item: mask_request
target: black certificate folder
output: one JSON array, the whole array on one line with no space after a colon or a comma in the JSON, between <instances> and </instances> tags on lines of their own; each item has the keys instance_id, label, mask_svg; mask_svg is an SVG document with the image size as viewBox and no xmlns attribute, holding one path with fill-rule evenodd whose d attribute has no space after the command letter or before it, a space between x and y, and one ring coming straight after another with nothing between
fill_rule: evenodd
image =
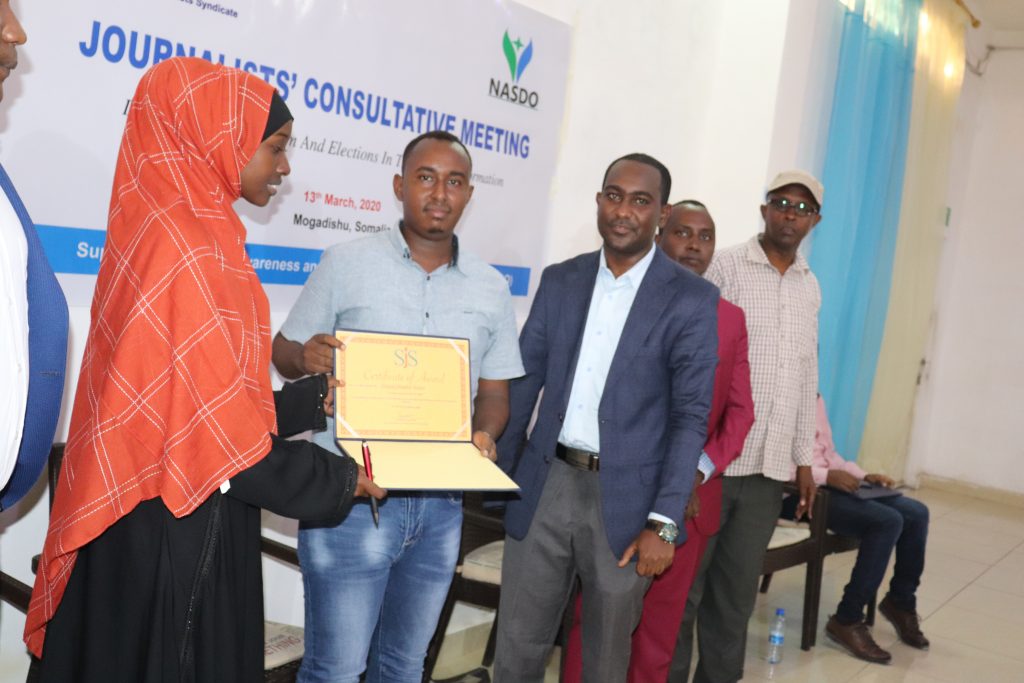
<instances>
[{"instance_id":1,"label":"black certificate folder","mask_svg":"<svg viewBox=\"0 0 1024 683\"><path fill-rule=\"evenodd\" d=\"M859 488L852 493L853 496L865 500L901 496L902 492L895 489L862 481Z\"/></svg>"}]
</instances>

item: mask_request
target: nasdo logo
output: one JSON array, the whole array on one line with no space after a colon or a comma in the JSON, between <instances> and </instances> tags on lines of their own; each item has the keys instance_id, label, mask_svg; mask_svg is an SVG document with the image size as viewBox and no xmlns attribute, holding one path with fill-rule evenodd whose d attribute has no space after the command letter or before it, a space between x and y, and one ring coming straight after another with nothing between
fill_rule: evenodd
<instances>
[{"instance_id":1,"label":"nasdo logo","mask_svg":"<svg viewBox=\"0 0 1024 683\"><path fill-rule=\"evenodd\" d=\"M512 41L506 29L503 38L503 51L509 67L511 83L495 78L490 78L489 95L516 104L536 109L539 103L539 93L529 90L519 85L520 78L533 57L533 45L532 38L525 46L520 38Z\"/></svg>"}]
</instances>

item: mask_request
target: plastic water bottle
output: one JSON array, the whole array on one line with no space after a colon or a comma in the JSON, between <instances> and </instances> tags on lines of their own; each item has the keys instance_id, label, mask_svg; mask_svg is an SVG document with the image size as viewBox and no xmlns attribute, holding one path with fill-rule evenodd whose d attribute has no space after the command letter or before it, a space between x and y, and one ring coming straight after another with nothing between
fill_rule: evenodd
<instances>
[{"instance_id":1,"label":"plastic water bottle","mask_svg":"<svg viewBox=\"0 0 1024 683\"><path fill-rule=\"evenodd\" d=\"M767 658L767 662L771 664L777 664L781 662L783 658L783 649L785 629L785 610L782 608L777 608L773 622L769 632L769 644Z\"/></svg>"}]
</instances>

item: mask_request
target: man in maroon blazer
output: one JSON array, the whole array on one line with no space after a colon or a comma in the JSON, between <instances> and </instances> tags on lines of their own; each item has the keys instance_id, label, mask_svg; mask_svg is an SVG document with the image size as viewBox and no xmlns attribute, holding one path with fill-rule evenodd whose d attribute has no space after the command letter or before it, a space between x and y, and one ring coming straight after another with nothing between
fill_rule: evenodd
<instances>
[{"instance_id":1,"label":"man in maroon blazer","mask_svg":"<svg viewBox=\"0 0 1024 683\"><path fill-rule=\"evenodd\" d=\"M629 674L630 683L664 682L667 678L689 592L708 541L719 529L722 487L721 474L740 453L754 418L747 351L748 343L744 314L738 307L720 298L718 306L719 363L715 375L714 392L708 427L708 435L685 516L686 541L677 547L671 567L654 580L644 599L641 621L633 635ZM656 242L667 255L698 275L703 275L710 264L715 248L715 225L705 206L697 201L687 200L675 204L668 222L656 238ZM564 676L565 683L580 683L582 665L580 644L579 607L577 602L575 625L569 637Z\"/></svg>"}]
</instances>

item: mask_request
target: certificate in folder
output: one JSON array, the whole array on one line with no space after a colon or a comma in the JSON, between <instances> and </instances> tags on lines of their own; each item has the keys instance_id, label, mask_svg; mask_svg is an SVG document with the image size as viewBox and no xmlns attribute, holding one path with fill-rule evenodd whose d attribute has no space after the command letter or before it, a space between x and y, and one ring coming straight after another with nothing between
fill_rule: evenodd
<instances>
[{"instance_id":1,"label":"certificate in folder","mask_svg":"<svg viewBox=\"0 0 1024 683\"><path fill-rule=\"evenodd\" d=\"M483 456L471 442L472 430L469 339L346 330L336 330L335 334L345 347L335 353L335 376L345 384L335 390L335 437L341 450L353 455L358 454L362 440L369 442L375 483L390 490L518 490L518 486L495 464Z\"/></svg>"}]
</instances>

